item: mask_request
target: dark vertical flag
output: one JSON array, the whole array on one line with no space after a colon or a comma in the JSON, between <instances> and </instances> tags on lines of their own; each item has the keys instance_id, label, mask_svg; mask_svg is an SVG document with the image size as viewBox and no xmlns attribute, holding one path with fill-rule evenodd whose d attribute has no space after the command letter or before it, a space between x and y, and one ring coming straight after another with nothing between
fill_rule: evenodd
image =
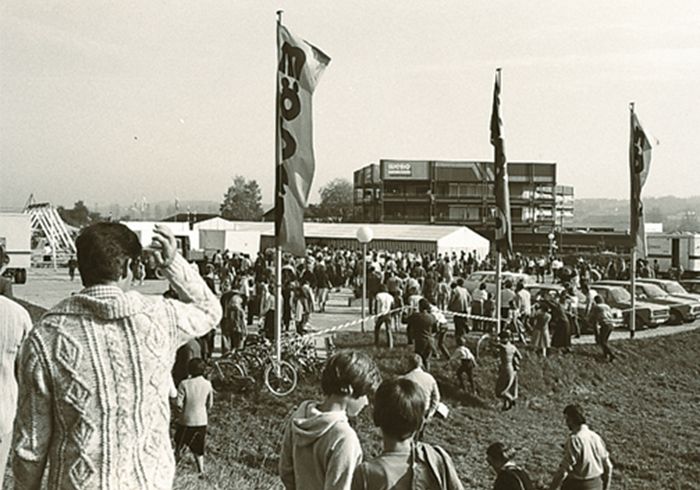
<instances>
[{"instance_id":1,"label":"dark vertical flag","mask_svg":"<svg viewBox=\"0 0 700 490\"><path fill-rule=\"evenodd\" d=\"M277 119L276 138L276 176L275 229L277 245L280 249L301 256L306 253L303 226L304 212L307 206L315 169L312 133L312 94L324 70L330 61L329 57L315 47L291 33L278 21Z\"/></svg>"},{"instance_id":2,"label":"dark vertical flag","mask_svg":"<svg viewBox=\"0 0 700 490\"><path fill-rule=\"evenodd\" d=\"M631 244L636 250L639 258L646 258L646 237L644 227L644 218L643 205L641 197L642 189L647 179L650 167L652 146L639 121L634 111L634 105L630 104L630 111L631 122L630 133L629 159L631 186L630 184L631 199L630 230Z\"/></svg>"},{"instance_id":3,"label":"dark vertical flag","mask_svg":"<svg viewBox=\"0 0 700 490\"><path fill-rule=\"evenodd\" d=\"M500 111L501 69L496 70L490 128L491 143L494 147L495 187L496 214L495 229L495 241L497 250L507 256L511 254L512 250L511 219L508 180L507 164L504 145L503 128Z\"/></svg>"}]
</instances>

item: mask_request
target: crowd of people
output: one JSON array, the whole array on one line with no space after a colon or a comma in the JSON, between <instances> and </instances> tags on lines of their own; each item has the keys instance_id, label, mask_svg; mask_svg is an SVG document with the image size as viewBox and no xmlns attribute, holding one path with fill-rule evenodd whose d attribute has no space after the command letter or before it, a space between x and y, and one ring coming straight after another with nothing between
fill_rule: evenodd
<instances>
[{"instance_id":1,"label":"crowd of people","mask_svg":"<svg viewBox=\"0 0 700 490\"><path fill-rule=\"evenodd\" d=\"M100 223L83 229L77 240L77 267L85 289L54 306L33 328L27 312L17 304L0 296L3 345L8 353L3 359L1 376L8 389L0 422L0 460L4 466L11 448L16 488L39 488L45 478L51 488L170 488L183 448L190 448L202 477L209 410L213 406L214 390L204 375L206 361L213 354L213 329L220 327L223 353L243 347L249 326L258 318L266 336L274 335L274 268L270 255L260 254L254 261L244 254L219 253L198 268L178 255L175 237L167 227L156 226L153 259L171 286L162 297L145 296L129 288L142 271L142 248L135 234L118 223ZM430 371L434 355L451 358L460 387L475 392L476 359L466 344L470 329L493 330L493 294L482 285L469 293L463 279L474 271L493 268L492 260L469 253L449 254L393 253L375 251L369 256L368 301L375 320L375 343L380 345L380 332L385 329L389 347L394 347L393 333L405 323L412 348L405 376L382 380L375 362L362 352L342 351L329 358L321 377L322 402L307 401L298 407L285 428L279 470L285 488L462 488L450 457L442 448L422 442L424 426L441 413L440 391ZM306 258L284 257L282 280L284 328L304 332L313 311L324 311L332 288L361 288L363 256L355 251L313 247ZM504 321L499 337L500 366L495 391L507 410L517 402L520 353L511 340L525 331L532 332L534 348L547 355L549 323L569 322L572 313L563 295L552 305L544 298L531 299L522 284L505 284L501 299ZM571 433L565 445L565 456L550 488L608 488L612 468L602 440L587 428L581 407L567 406L564 414ZM485 451L488 462L498 473L495 489L532 488L528 474L515 464L505 442L496 442ZM358 415L371 397L373 401L373 419L382 434L384 452L375 459L363 462L361 445L347 418ZM516 258L505 269L543 274L559 271L555 260ZM569 274L555 274L567 287L584 290L594 268L582 262ZM606 306L595 298L591 302L591 321L606 324ZM454 322L456 349L451 354L444 343L448 315ZM551 344L567 352L571 340L558 343L555 327Z\"/></svg>"}]
</instances>

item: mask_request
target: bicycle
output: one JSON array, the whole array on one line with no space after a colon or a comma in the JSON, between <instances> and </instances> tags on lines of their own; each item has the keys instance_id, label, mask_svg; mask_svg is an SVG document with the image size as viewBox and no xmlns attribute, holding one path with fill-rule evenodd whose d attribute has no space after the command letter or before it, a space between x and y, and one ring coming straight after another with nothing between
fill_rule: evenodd
<instances>
[{"instance_id":1,"label":"bicycle","mask_svg":"<svg viewBox=\"0 0 700 490\"><path fill-rule=\"evenodd\" d=\"M206 377L212 382L212 386L219 391L223 391L227 389L231 386L242 390L248 388L250 385L255 384L255 380L250 376L240 351L235 351L210 363L206 372Z\"/></svg>"}]
</instances>

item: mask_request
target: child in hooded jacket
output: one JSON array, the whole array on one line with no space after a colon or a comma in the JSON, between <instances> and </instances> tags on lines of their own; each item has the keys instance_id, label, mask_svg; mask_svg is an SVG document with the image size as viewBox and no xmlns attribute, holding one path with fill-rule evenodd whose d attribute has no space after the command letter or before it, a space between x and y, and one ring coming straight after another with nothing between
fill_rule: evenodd
<instances>
[{"instance_id":1,"label":"child in hooded jacket","mask_svg":"<svg viewBox=\"0 0 700 490\"><path fill-rule=\"evenodd\" d=\"M344 351L335 354L329 359L322 373L321 386L324 396L323 402L307 400L296 409L285 426L280 457L279 474L285 489L350 490L354 469L362 462L362 451L357 434L349 424L348 417L356 417L368 403L368 399L380 381L380 374L374 361L364 353Z\"/></svg>"}]
</instances>

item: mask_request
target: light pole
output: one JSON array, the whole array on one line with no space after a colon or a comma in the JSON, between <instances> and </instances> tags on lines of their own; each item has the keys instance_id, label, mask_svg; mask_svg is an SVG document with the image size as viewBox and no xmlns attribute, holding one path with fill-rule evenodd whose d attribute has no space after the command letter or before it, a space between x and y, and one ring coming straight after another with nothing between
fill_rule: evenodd
<instances>
[{"instance_id":1,"label":"light pole","mask_svg":"<svg viewBox=\"0 0 700 490\"><path fill-rule=\"evenodd\" d=\"M363 226L357 229L356 235L357 239L363 246L363 272L362 289L361 312L361 316L362 320L361 327L363 334L365 330L365 305L367 294L367 267L366 263L367 253L367 248L373 237L373 232L371 228L367 226Z\"/></svg>"},{"instance_id":2,"label":"light pole","mask_svg":"<svg viewBox=\"0 0 700 490\"><path fill-rule=\"evenodd\" d=\"M547 236L547 237L549 241L549 253L550 257L551 257L553 253L553 249L555 236L553 232L550 232Z\"/></svg>"}]
</instances>

